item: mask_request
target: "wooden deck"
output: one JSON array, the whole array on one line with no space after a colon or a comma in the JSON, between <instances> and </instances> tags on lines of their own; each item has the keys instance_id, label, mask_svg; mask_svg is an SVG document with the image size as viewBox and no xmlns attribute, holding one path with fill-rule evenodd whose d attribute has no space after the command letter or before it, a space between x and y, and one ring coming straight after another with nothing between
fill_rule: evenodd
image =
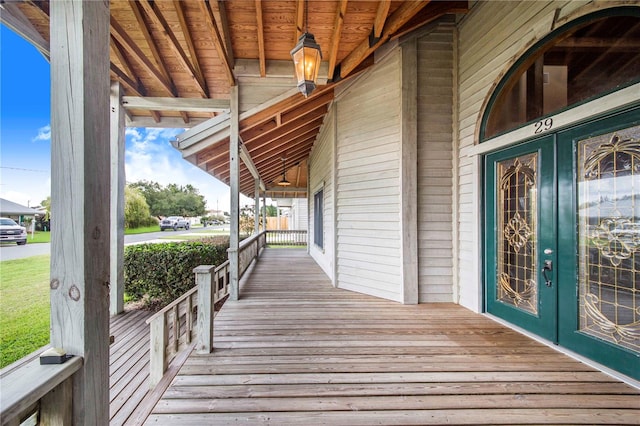
<instances>
[{"instance_id":1,"label":"wooden deck","mask_svg":"<svg viewBox=\"0 0 640 426\"><path fill-rule=\"evenodd\" d=\"M116 426L128 424L141 424L149 413L152 408L143 402L148 399L149 389L149 326L144 322L154 313L149 311L130 311L110 318L110 335L114 336L114 341L110 346L110 424Z\"/></svg>"},{"instance_id":2,"label":"wooden deck","mask_svg":"<svg viewBox=\"0 0 640 426\"><path fill-rule=\"evenodd\" d=\"M215 351L208 355L191 354L147 420L147 424L171 425L254 424L294 425L445 424L640 424L640 391L631 387L486 318L453 304L430 304L407 306L333 288L324 274L303 250L267 249L241 288L241 301L226 303L215 320Z\"/></svg>"}]
</instances>

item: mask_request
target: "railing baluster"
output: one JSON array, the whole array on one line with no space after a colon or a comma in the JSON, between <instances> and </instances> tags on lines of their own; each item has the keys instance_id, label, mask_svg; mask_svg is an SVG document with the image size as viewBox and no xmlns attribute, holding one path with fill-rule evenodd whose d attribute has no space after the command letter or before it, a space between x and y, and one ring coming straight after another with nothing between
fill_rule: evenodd
<instances>
[{"instance_id":1,"label":"railing baluster","mask_svg":"<svg viewBox=\"0 0 640 426\"><path fill-rule=\"evenodd\" d=\"M172 321L172 327L173 331L171 344L172 352L173 354L177 353L179 344L180 326L178 304L173 306L172 313L173 314Z\"/></svg>"},{"instance_id":2,"label":"railing baluster","mask_svg":"<svg viewBox=\"0 0 640 426\"><path fill-rule=\"evenodd\" d=\"M185 329L185 344L190 344L192 340L192 328L193 330L192 321L192 301L191 297L186 298Z\"/></svg>"}]
</instances>

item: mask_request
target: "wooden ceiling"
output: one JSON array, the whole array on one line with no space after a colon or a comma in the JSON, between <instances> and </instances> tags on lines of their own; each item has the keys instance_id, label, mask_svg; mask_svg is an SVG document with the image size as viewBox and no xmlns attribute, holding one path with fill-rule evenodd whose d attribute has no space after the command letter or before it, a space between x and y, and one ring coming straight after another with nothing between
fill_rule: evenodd
<instances>
[{"instance_id":1,"label":"wooden ceiling","mask_svg":"<svg viewBox=\"0 0 640 426\"><path fill-rule=\"evenodd\" d=\"M467 1L314 0L175 0L137 1L111 0L111 78L123 84L128 115L132 122L152 126L190 127L229 110L230 86L240 85L238 62L255 64L256 77L269 85L270 65L291 61L290 51L306 28L321 46L326 69L326 85L322 85L308 98L295 94L278 102L265 102L266 108L251 108L240 120L240 134L244 145L266 187L277 192L268 192L269 196L306 196L307 176L306 164L313 143L332 100L334 86L372 64L372 54L382 45L446 14L467 12ZM49 35L49 1L9 1L2 3L2 21L22 34L47 55ZM186 158L225 183L229 183L228 137ZM241 166L241 193L254 195L254 181L248 168ZM284 157L287 163L287 178L292 184L287 192L277 184L282 178ZM291 88L295 87L292 62L285 80Z\"/></svg>"}]
</instances>

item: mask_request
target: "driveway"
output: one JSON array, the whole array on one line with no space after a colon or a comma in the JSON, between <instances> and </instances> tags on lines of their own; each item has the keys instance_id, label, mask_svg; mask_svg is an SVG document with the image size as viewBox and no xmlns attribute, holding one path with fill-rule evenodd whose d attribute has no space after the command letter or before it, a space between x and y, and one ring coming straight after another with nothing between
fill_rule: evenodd
<instances>
[{"instance_id":1,"label":"driveway","mask_svg":"<svg viewBox=\"0 0 640 426\"><path fill-rule=\"evenodd\" d=\"M40 255L50 254L50 243L28 244L19 246L14 243L2 243L0 246L0 261L19 259ZM148 242L165 242L170 241L166 238L173 236L177 236L185 234L192 234L214 229L222 229L222 225L204 228L193 228L187 231L169 231L130 235L125 235L125 245Z\"/></svg>"}]
</instances>

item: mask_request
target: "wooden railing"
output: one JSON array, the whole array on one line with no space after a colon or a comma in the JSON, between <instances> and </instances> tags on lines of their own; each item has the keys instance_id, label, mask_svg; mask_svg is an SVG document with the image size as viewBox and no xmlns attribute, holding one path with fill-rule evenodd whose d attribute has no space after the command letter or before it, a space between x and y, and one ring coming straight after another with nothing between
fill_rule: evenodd
<instances>
[{"instance_id":1,"label":"wooden railing","mask_svg":"<svg viewBox=\"0 0 640 426\"><path fill-rule=\"evenodd\" d=\"M146 321L150 326L151 351L150 356L150 388L154 388L162 378L170 362L181 351L189 347L194 340L197 352L210 353L213 346L213 324L215 304L225 298L229 293L229 260L216 267L211 265L200 265L194 269L196 286ZM241 277L266 244L266 231L243 240L239 246L239 277Z\"/></svg>"},{"instance_id":2,"label":"wooden railing","mask_svg":"<svg viewBox=\"0 0 640 426\"><path fill-rule=\"evenodd\" d=\"M82 367L83 361L82 357L73 357L62 364L48 365L40 365L39 352L26 361L21 360L20 365L15 368L5 368L0 379L0 420L2 425L41 424L43 420L48 424L58 424L63 425L72 424L73 375Z\"/></svg>"},{"instance_id":3,"label":"wooden railing","mask_svg":"<svg viewBox=\"0 0 640 426\"><path fill-rule=\"evenodd\" d=\"M266 237L266 243L269 245L287 245L302 246L307 245L307 230L268 230Z\"/></svg>"},{"instance_id":4,"label":"wooden railing","mask_svg":"<svg viewBox=\"0 0 640 426\"><path fill-rule=\"evenodd\" d=\"M197 286L193 288L157 313L145 322L150 325L150 376L149 383L152 390L162 378L169 364L178 353L190 345L194 337L194 327L197 316Z\"/></svg>"}]
</instances>

